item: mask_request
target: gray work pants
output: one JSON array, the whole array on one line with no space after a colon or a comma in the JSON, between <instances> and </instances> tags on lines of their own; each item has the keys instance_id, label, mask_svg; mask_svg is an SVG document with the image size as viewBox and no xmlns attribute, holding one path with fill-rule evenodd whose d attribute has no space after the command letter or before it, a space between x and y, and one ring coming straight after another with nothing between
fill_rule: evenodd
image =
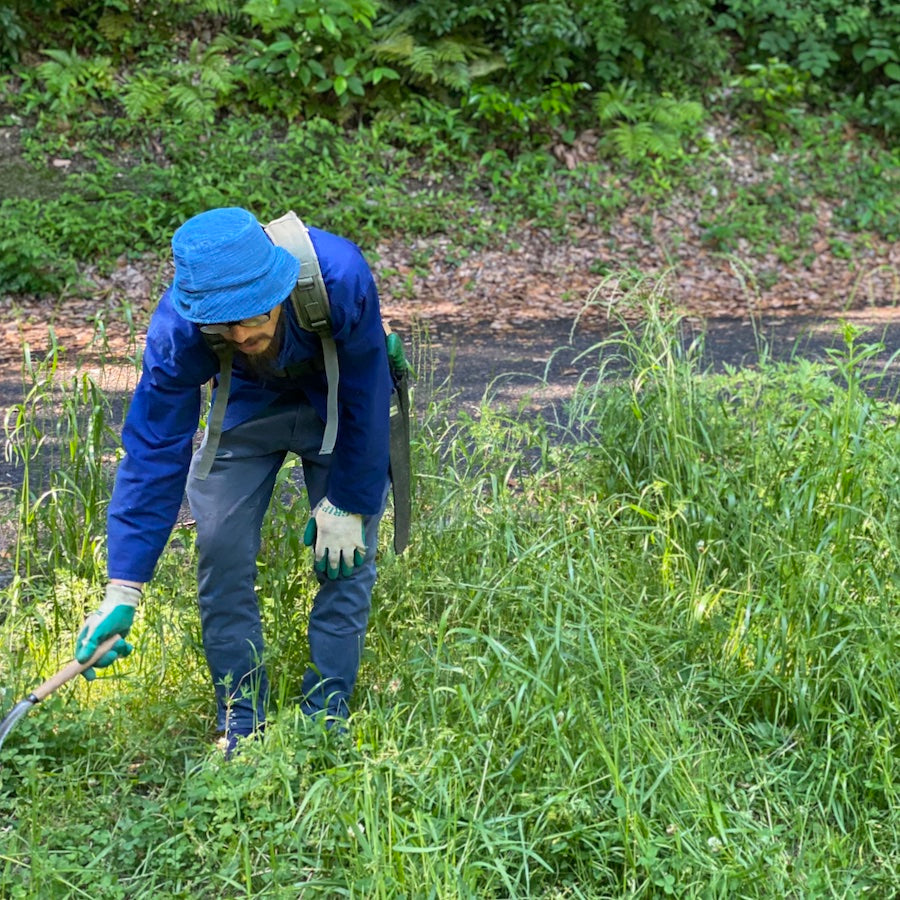
<instances>
[{"instance_id":1,"label":"gray work pants","mask_svg":"<svg viewBox=\"0 0 900 900\"><path fill-rule=\"evenodd\" d=\"M203 448L194 455L186 491L197 526L198 588L203 645L216 693L218 727L234 734L248 734L264 721L268 688L260 614L255 584L262 521L273 492L276 476L289 450L300 456L311 509L325 495L331 456L319 455L324 425L312 407L302 402L271 407L264 415L222 433L209 477L201 481L193 476ZM345 718L361 659L374 581L379 514L364 517L367 551L366 562L349 577L331 581L321 575L308 622L310 662L302 681L303 710L310 715L323 711ZM389 487L386 479L382 511Z\"/></svg>"}]
</instances>

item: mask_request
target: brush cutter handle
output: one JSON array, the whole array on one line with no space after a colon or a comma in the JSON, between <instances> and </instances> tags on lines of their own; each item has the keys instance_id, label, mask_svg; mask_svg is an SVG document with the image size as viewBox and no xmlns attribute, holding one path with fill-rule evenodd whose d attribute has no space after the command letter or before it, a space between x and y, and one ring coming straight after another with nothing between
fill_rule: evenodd
<instances>
[{"instance_id":1,"label":"brush cutter handle","mask_svg":"<svg viewBox=\"0 0 900 900\"><path fill-rule=\"evenodd\" d=\"M33 702L40 702L64 684L89 668L114 646L122 638L117 634L109 638L100 645L89 661L81 663L74 659L34 690L30 696L34 698Z\"/></svg>"}]
</instances>

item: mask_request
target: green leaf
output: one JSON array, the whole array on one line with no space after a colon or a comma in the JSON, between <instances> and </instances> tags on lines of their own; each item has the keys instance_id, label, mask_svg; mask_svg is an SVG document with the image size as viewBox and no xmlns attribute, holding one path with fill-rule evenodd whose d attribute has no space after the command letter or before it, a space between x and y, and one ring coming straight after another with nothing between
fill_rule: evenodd
<instances>
[{"instance_id":1,"label":"green leaf","mask_svg":"<svg viewBox=\"0 0 900 900\"><path fill-rule=\"evenodd\" d=\"M884 72L888 77L895 81L900 81L900 64L892 62L885 65Z\"/></svg>"},{"instance_id":2,"label":"green leaf","mask_svg":"<svg viewBox=\"0 0 900 900\"><path fill-rule=\"evenodd\" d=\"M341 35L341 32L334 20L331 16L324 14L322 17L322 25L326 31L336 39L340 39Z\"/></svg>"},{"instance_id":3,"label":"green leaf","mask_svg":"<svg viewBox=\"0 0 900 900\"><path fill-rule=\"evenodd\" d=\"M377 67L369 74L369 78L372 84L377 84L383 79L397 80L400 76L396 71L388 67Z\"/></svg>"}]
</instances>

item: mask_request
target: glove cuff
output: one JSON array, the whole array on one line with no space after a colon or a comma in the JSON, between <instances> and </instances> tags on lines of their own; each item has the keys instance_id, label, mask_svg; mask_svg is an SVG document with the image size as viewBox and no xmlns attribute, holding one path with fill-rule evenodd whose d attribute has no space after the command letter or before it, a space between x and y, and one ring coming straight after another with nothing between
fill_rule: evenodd
<instances>
[{"instance_id":1,"label":"glove cuff","mask_svg":"<svg viewBox=\"0 0 900 900\"><path fill-rule=\"evenodd\" d=\"M317 504L312 513L313 517L319 512L332 516L340 518L345 518L356 514L337 506L329 500L326 496Z\"/></svg>"},{"instance_id":2,"label":"glove cuff","mask_svg":"<svg viewBox=\"0 0 900 900\"><path fill-rule=\"evenodd\" d=\"M134 587L120 584L108 583L105 590L105 605L116 606L128 606L135 610L142 597L142 593L141 589Z\"/></svg>"}]
</instances>

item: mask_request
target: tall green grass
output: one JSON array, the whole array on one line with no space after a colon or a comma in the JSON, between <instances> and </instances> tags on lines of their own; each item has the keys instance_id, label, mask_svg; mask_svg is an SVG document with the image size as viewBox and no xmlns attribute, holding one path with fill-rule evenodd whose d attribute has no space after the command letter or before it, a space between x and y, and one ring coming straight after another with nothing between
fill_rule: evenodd
<instances>
[{"instance_id":1,"label":"tall green grass","mask_svg":"<svg viewBox=\"0 0 900 900\"><path fill-rule=\"evenodd\" d=\"M678 321L650 311L645 320L582 354L582 377L565 419L552 423L497 408L487 396L477 417L458 415L439 398L425 409L415 437L417 521L412 546L398 559L385 544L364 664L347 735L325 733L294 707L305 662L305 618L314 588L301 538L307 511L287 470L267 522L259 586L266 626L274 705L266 738L227 765L211 749L211 707L194 608L192 531L178 528L134 630L138 652L92 684L65 688L20 723L3 748L0 772L0 894L14 898L96 897L773 898L891 896L900 877L896 728L898 713L898 407L869 389L876 346L848 325L843 348L826 363L768 361L717 376L703 370L700 344L685 346ZM99 574L80 556L89 550L54 530L31 529L16 564L45 555L55 566L9 584L0 636L2 711L70 653L72 633L99 592ZM58 491L53 499L75 520L84 508L77 492Z\"/></svg>"}]
</instances>

